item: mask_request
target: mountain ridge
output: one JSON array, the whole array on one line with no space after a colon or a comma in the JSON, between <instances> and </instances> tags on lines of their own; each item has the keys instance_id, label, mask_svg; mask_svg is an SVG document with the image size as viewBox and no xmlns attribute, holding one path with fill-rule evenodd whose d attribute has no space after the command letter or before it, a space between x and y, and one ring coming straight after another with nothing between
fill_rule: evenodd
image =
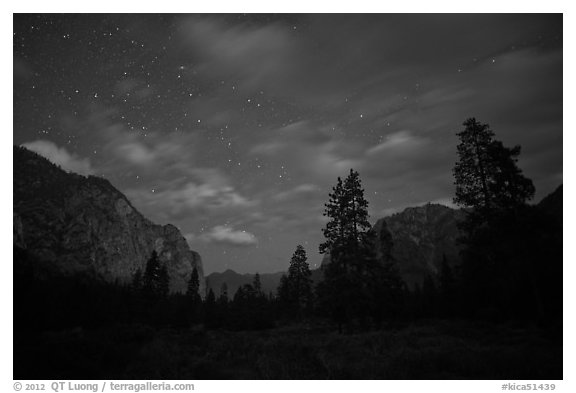
<instances>
[{"instance_id":1,"label":"mountain ridge","mask_svg":"<svg viewBox=\"0 0 576 393\"><path fill-rule=\"evenodd\" d=\"M201 291L205 288L202 260L199 254L191 249L178 229L171 224L163 225L155 224L138 212L127 198L106 179L93 176L85 176L65 171L45 158L23 147L14 146L13 203L13 243L31 254L43 263L44 267L65 275L84 273L92 274L107 281L130 282L136 270L143 270L154 249L159 255L160 261L166 264L171 281L170 292L184 292L192 270L196 267L200 277Z\"/></svg>"}]
</instances>

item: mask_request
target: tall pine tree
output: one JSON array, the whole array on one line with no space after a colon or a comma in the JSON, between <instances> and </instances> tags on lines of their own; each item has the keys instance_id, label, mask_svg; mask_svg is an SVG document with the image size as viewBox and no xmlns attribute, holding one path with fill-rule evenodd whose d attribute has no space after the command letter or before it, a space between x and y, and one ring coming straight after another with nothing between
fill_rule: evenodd
<instances>
[{"instance_id":1,"label":"tall pine tree","mask_svg":"<svg viewBox=\"0 0 576 393\"><path fill-rule=\"evenodd\" d=\"M194 267L191 274L189 281L188 279L186 295L190 297L195 299L200 296L199 293L199 288L200 288L198 272L196 267Z\"/></svg>"},{"instance_id":2,"label":"tall pine tree","mask_svg":"<svg viewBox=\"0 0 576 393\"><path fill-rule=\"evenodd\" d=\"M310 311L312 304L312 286L311 273L307 259L306 252L302 245L298 245L291 259L288 274L282 276L278 290L278 296L280 304L284 312L289 316L301 319Z\"/></svg>"},{"instance_id":3,"label":"tall pine tree","mask_svg":"<svg viewBox=\"0 0 576 393\"><path fill-rule=\"evenodd\" d=\"M533 197L535 190L531 180L523 176L522 171L516 166L521 147L507 148L499 141L495 139L495 135L488 124L481 124L474 118L469 118L463 124L466 128L457 134L460 140L457 149L459 159L453 170L455 179L456 191L454 201L457 205L471 209L464 228L470 233L503 211L508 212L522 206Z\"/></svg>"},{"instance_id":4,"label":"tall pine tree","mask_svg":"<svg viewBox=\"0 0 576 393\"><path fill-rule=\"evenodd\" d=\"M324 279L318 286L317 291L320 310L331 316L338 323L340 331L344 323L349 324L354 318L365 322L369 316L378 319L382 311L382 287L392 283L390 279L394 273L394 269L388 269L377 261L373 233L368 218L368 202L364 197L364 192L358 172L351 169L347 178L343 182L340 177L329 196L329 201L325 206L324 215L330 219L323 231L326 241L320 245L320 252L330 254L330 262L323 266Z\"/></svg>"},{"instance_id":5,"label":"tall pine tree","mask_svg":"<svg viewBox=\"0 0 576 393\"><path fill-rule=\"evenodd\" d=\"M306 252L302 245L298 245L296 250L292 256L288 273L288 279L291 301L295 306L298 314L300 317L310 306L312 299L311 278L310 280L311 273L307 259Z\"/></svg>"},{"instance_id":6,"label":"tall pine tree","mask_svg":"<svg viewBox=\"0 0 576 393\"><path fill-rule=\"evenodd\" d=\"M188 305L189 311L189 316L191 321L194 322L201 320L202 314L202 300L199 291L200 285L198 272L196 267L194 267L191 274L190 278L187 284L186 297Z\"/></svg>"},{"instance_id":7,"label":"tall pine tree","mask_svg":"<svg viewBox=\"0 0 576 393\"><path fill-rule=\"evenodd\" d=\"M454 202L467 209L467 216L462 225L466 247L463 251L463 262L461 271L462 289L467 309L462 311L467 314L490 314L494 316L521 314L521 309L531 302L536 310L533 314L542 314L542 294L539 282L540 261L532 257L537 250L530 251L531 243L529 239L535 237L529 228L538 222L529 218L533 215L527 203L533 196L535 191L532 181L523 175L517 164L520 147L506 148L496 137L487 124L482 124L471 118L464 122L465 129L457 134L460 140L457 150L459 159L454 168L456 191Z\"/></svg>"},{"instance_id":8,"label":"tall pine tree","mask_svg":"<svg viewBox=\"0 0 576 393\"><path fill-rule=\"evenodd\" d=\"M161 282L163 279L163 274L157 252L153 250L150 258L147 262L145 270L142 281L143 283L143 291L145 296L150 299L157 299L161 297L162 288L161 287Z\"/></svg>"}]
</instances>

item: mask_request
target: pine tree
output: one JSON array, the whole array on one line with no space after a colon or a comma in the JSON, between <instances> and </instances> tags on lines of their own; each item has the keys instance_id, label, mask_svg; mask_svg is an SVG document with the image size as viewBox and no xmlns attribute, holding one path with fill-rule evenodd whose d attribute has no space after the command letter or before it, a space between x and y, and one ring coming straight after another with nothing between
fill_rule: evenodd
<instances>
[{"instance_id":1,"label":"pine tree","mask_svg":"<svg viewBox=\"0 0 576 393\"><path fill-rule=\"evenodd\" d=\"M524 176L516 164L521 151L521 147L517 145L512 148L507 148L499 141L494 141L489 148L490 156L494 163L495 171L492 186L492 193L495 198L495 203L497 208L503 210L512 210L525 205L527 201L533 198L535 191L532 181Z\"/></svg>"},{"instance_id":2,"label":"pine tree","mask_svg":"<svg viewBox=\"0 0 576 393\"><path fill-rule=\"evenodd\" d=\"M191 274L189 281L188 279L186 295L192 298L197 299L195 298L199 296L199 288L200 288L198 272L196 267L194 267Z\"/></svg>"},{"instance_id":3,"label":"pine tree","mask_svg":"<svg viewBox=\"0 0 576 393\"><path fill-rule=\"evenodd\" d=\"M215 327L219 326L218 313L215 295L211 287L207 294L204 302L205 322L207 326L211 327Z\"/></svg>"},{"instance_id":4,"label":"pine tree","mask_svg":"<svg viewBox=\"0 0 576 393\"><path fill-rule=\"evenodd\" d=\"M455 203L462 206L479 208L482 211L487 211L491 209L492 201L492 196L490 184L491 178L493 171L493 164L489 154L489 148L493 141L494 134L487 124L482 124L478 122L473 117L467 120L462 124L467 128L456 135L460 138L460 142L457 148L459 159L454 168L454 174L456 182L456 195L454 199Z\"/></svg>"},{"instance_id":5,"label":"pine tree","mask_svg":"<svg viewBox=\"0 0 576 393\"><path fill-rule=\"evenodd\" d=\"M290 290L289 286L288 277L286 274L282 274L279 285L277 289L277 300L281 310L285 313L291 313L290 307L291 308Z\"/></svg>"},{"instance_id":6,"label":"pine tree","mask_svg":"<svg viewBox=\"0 0 576 393\"><path fill-rule=\"evenodd\" d=\"M291 259L288 274L282 276L277 291L278 297L278 301L283 312L287 316L302 319L312 306L312 286L311 273L307 259L306 252L302 245L298 245Z\"/></svg>"},{"instance_id":7,"label":"pine tree","mask_svg":"<svg viewBox=\"0 0 576 393\"><path fill-rule=\"evenodd\" d=\"M147 262L145 272L143 278L143 291L146 297L153 299L156 299L160 297L160 282L161 268L157 252L153 250L150 258Z\"/></svg>"},{"instance_id":8,"label":"pine tree","mask_svg":"<svg viewBox=\"0 0 576 393\"><path fill-rule=\"evenodd\" d=\"M226 282L223 282L220 289L220 293L219 300L221 300L221 302L223 302L227 303L229 299L228 298L228 287Z\"/></svg>"},{"instance_id":9,"label":"pine tree","mask_svg":"<svg viewBox=\"0 0 576 393\"><path fill-rule=\"evenodd\" d=\"M310 280L311 273L307 259L306 252L302 245L298 245L296 250L293 255L291 260L287 278L289 291L289 302L293 305L298 316L301 318L311 305L312 297L311 278Z\"/></svg>"},{"instance_id":10,"label":"pine tree","mask_svg":"<svg viewBox=\"0 0 576 393\"><path fill-rule=\"evenodd\" d=\"M324 215L331 219L323 230L326 241L320 245L320 253L329 253L331 262L323 267L324 278L317 288L320 308L337 320L340 331L343 324L355 318L365 319L369 316L375 317L382 312L382 286L395 285L396 279L391 280L394 270L391 266L383 266L377 260L373 235L368 219L368 203L365 198L358 172L351 169L347 178L343 182L340 177L329 196L329 201L325 206Z\"/></svg>"},{"instance_id":11,"label":"pine tree","mask_svg":"<svg viewBox=\"0 0 576 393\"><path fill-rule=\"evenodd\" d=\"M259 296L263 295L262 290L261 281L259 273L257 272L254 277L252 285L257 295Z\"/></svg>"},{"instance_id":12,"label":"pine tree","mask_svg":"<svg viewBox=\"0 0 576 393\"><path fill-rule=\"evenodd\" d=\"M471 118L464 123L465 129L457 134L461 140L457 148L459 159L454 168L456 191L454 202L463 207L468 208L468 214L461 226L465 231L462 269L460 274L462 282L460 286L467 306L471 314L478 313L497 312L501 315L512 315L525 305L521 304L531 298L540 315L542 294L539 290L538 263L531 256L529 238L532 236L526 221L531 215L527 201L533 197L535 191L532 181L524 176L517 165L520 147L506 148L496 137L487 124L482 124ZM531 296L521 296L521 300L517 300L521 291L531 292Z\"/></svg>"},{"instance_id":13,"label":"pine tree","mask_svg":"<svg viewBox=\"0 0 576 393\"><path fill-rule=\"evenodd\" d=\"M169 292L169 275L168 270L166 264L162 264L160 268L158 276L158 285L157 283L158 291L158 296L161 298L165 298L168 296Z\"/></svg>"},{"instance_id":14,"label":"pine tree","mask_svg":"<svg viewBox=\"0 0 576 393\"><path fill-rule=\"evenodd\" d=\"M221 286L220 290L220 294L217 300L217 306L216 304L218 318L217 319L218 325L224 324L229 315L229 309L228 286L224 281Z\"/></svg>"},{"instance_id":15,"label":"pine tree","mask_svg":"<svg viewBox=\"0 0 576 393\"><path fill-rule=\"evenodd\" d=\"M323 230L323 233L326 239L320 246L320 253L329 253L332 260L340 261L352 257L356 257L362 246L367 244L368 236L368 230L372 227L368 221L368 202L364 197L364 191L362 187L358 172L351 169L350 173L343 183L340 176L337 181L337 185L333 188L333 192L329 194L329 201L325 206L325 210L323 214L331 219Z\"/></svg>"},{"instance_id":16,"label":"pine tree","mask_svg":"<svg viewBox=\"0 0 576 393\"><path fill-rule=\"evenodd\" d=\"M494 139L495 135L488 125L479 123L472 117L463 123L465 129L456 135L461 139L457 149L459 159L453 170L455 179L456 191L454 202L460 206L472 209L466 222L464 228L470 233L492 218L495 212L513 209L525 204L534 194L534 187L531 181L522 175L522 171L516 166L521 147L507 148L499 141Z\"/></svg>"},{"instance_id":17,"label":"pine tree","mask_svg":"<svg viewBox=\"0 0 576 393\"><path fill-rule=\"evenodd\" d=\"M210 288L207 295L206 294L205 304L206 312L212 311L213 312L215 308L216 302L216 300L215 295L212 289L213 288Z\"/></svg>"},{"instance_id":18,"label":"pine tree","mask_svg":"<svg viewBox=\"0 0 576 393\"><path fill-rule=\"evenodd\" d=\"M186 299L188 306L189 318L191 322L196 322L201 320L202 310L202 300L199 291L200 286L198 272L196 267L194 267L191 273L190 278L187 284Z\"/></svg>"}]
</instances>

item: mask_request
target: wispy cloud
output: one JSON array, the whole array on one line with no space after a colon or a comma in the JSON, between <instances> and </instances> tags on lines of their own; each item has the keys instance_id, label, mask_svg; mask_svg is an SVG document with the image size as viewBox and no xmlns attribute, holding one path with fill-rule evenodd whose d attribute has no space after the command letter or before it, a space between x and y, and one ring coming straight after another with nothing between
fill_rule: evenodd
<instances>
[{"instance_id":1,"label":"wispy cloud","mask_svg":"<svg viewBox=\"0 0 576 393\"><path fill-rule=\"evenodd\" d=\"M240 81L244 87L269 86L294 73L296 67L295 60L299 58L287 27L280 24L270 24L263 26L235 25L226 24L222 19L217 17L207 18L188 17L182 20L179 30L183 44L183 50L187 50L201 59L199 64L195 66L192 72L215 78L233 78Z\"/></svg>"},{"instance_id":2,"label":"wispy cloud","mask_svg":"<svg viewBox=\"0 0 576 393\"><path fill-rule=\"evenodd\" d=\"M229 226L218 225L212 228L210 231L199 236L199 239L208 242L213 242L242 247L252 246L258 243L258 241L255 235L244 230L236 230Z\"/></svg>"},{"instance_id":3,"label":"wispy cloud","mask_svg":"<svg viewBox=\"0 0 576 393\"><path fill-rule=\"evenodd\" d=\"M236 209L244 209L255 205L258 201L250 200L242 195L233 187L229 185L220 185L211 183L193 182L189 181L181 184L161 182L156 188L134 188L126 190L126 194L131 198L136 206L147 211L160 211L165 213L169 216L176 217L186 213L190 214L196 212L217 211L224 212Z\"/></svg>"},{"instance_id":4,"label":"wispy cloud","mask_svg":"<svg viewBox=\"0 0 576 393\"><path fill-rule=\"evenodd\" d=\"M312 193L319 191L321 189L317 185L311 184L300 184L300 185L285 191L279 193L273 196L274 199L278 201L284 201L292 199L299 197L306 196Z\"/></svg>"},{"instance_id":5,"label":"wispy cloud","mask_svg":"<svg viewBox=\"0 0 576 393\"><path fill-rule=\"evenodd\" d=\"M38 140L22 144L21 145L45 157L55 164L61 166L64 170L84 175L89 175L94 173L94 172L89 159L79 157L75 154L68 152L64 147L58 147L54 142L43 140Z\"/></svg>"}]
</instances>

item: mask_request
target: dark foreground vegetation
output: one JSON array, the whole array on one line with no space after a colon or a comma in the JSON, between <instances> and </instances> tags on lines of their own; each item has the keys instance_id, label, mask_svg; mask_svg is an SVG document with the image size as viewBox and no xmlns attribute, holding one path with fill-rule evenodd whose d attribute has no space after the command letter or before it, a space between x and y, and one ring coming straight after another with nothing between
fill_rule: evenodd
<instances>
[{"instance_id":1,"label":"dark foreground vegetation","mask_svg":"<svg viewBox=\"0 0 576 393\"><path fill-rule=\"evenodd\" d=\"M295 325L260 331L240 331L162 328L158 329L144 325L118 325L114 327L85 330L79 328L22 337L22 341L15 342L14 378L19 379L562 379L562 346L561 331L531 327L475 321L429 320L349 334L338 334L334 326L313 326Z\"/></svg>"},{"instance_id":2,"label":"dark foreground vegetation","mask_svg":"<svg viewBox=\"0 0 576 393\"><path fill-rule=\"evenodd\" d=\"M14 248L14 379L293 379L562 379L562 193L535 206L526 204L534 194L534 187L515 164L521 148L505 148L488 127L469 118L460 136L459 161L455 166L456 202L466 209L467 217L461 224L462 264L452 267L445 261L437 275L428 277L421 285L410 290L404 283L391 256L392 238L385 233L376 240L368 221L367 205L358 173L352 170L346 180L339 179L324 210L329 221L323 231L326 241L320 245L320 252L330 254L330 262L322 268L323 279L313 287L305 249L298 245L276 294L264 294L258 277L229 296L225 284L217 295L211 290L201 297L197 271L191 273L186 294L169 294L169 276L153 252L144 271L137 271L131 283L106 283L88 275L69 277L51 274L50 269L18 246Z\"/></svg>"}]
</instances>

